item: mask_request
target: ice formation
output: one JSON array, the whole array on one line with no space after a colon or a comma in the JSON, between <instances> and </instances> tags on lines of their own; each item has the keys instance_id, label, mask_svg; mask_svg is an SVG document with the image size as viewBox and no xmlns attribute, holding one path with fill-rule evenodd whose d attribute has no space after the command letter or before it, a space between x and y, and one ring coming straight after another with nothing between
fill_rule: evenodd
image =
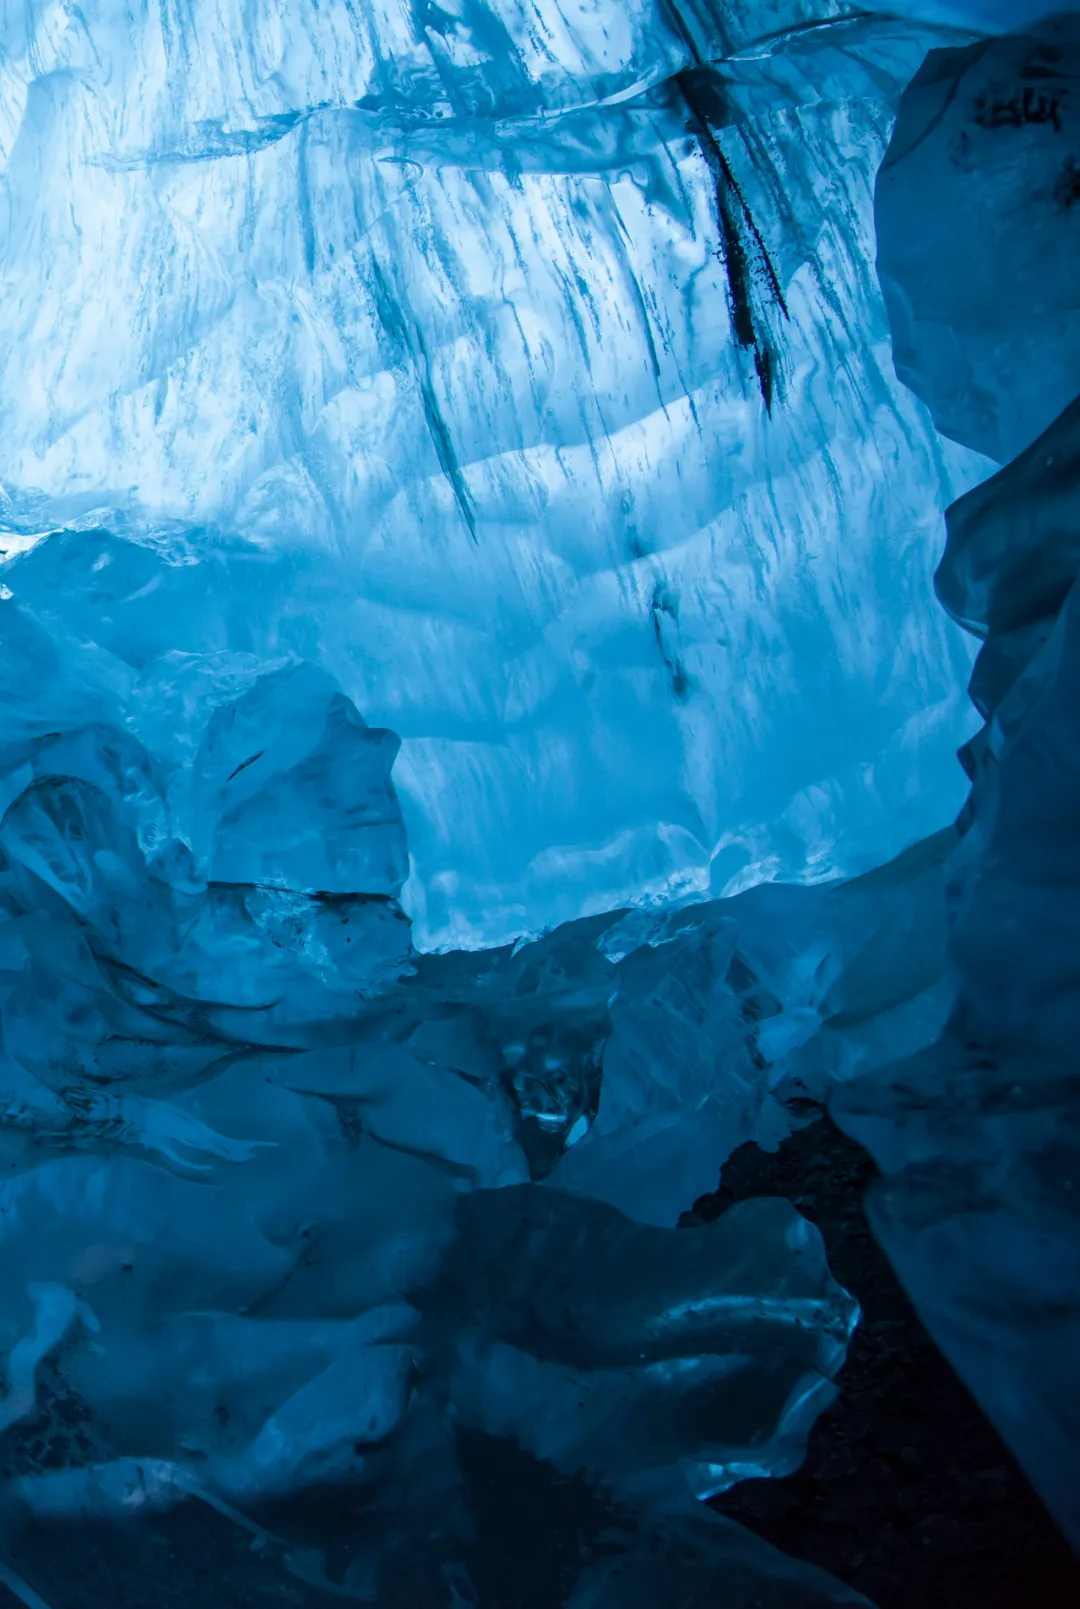
<instances>
[{"instance_id":1,"label":"ice formation","mask_svg":"<svg viewBox=\"0 0 1080 1609\"><path fill-rule=\"evenodd\" d=\"M942 596L984 637L972 691L988 723L968 750L973 786L965 834L952 862L951 945L961 992L947 1032L937 1044L870 1084L860 1080L844 1089L834 1104L841 1121L870 1148L891 1178L875 1196L875 1225L934 1333L1006 1436L1074 1542L1080 1543L1080 1436L1073 1365L1080 1340L1080 1114L1074 1068L1078 999L1074 909L1077 855L1077 546L1078 409L1075 402L1027 452L952 511L949 548L941 575Z\"/></svg>"},{"instance_id":2,"label":"ice formation","mask_svg":"<svg viewBox=\"0 0 1080 1609\"><path fill-rule=\"evenodd\" d=\"M944 864L954 851L971 652L930 591L942 509L984 477L997 437L947 444L897 377L874 262L873 186L900 94L932 45L960 46L1001 21L990 6L917 3L881 18L837 2L485 0L285 7L12 7L0 34L0 463L5 561L0 569L0 1237L4 1582L36 1606L35 1563L17 1573L23 1522L207 1513L241 1539L252 1602L354 1600L392 1609L492 1609L470 1541L498 1446L587 1489L602 1511L557 1588L568 1609L658 1609L702 1601L723 1572L726 1607L861 1602L855 1594L716 1518L700 1500L747 1476L793 1468L841 1361L857 1308L828 1272L817 1233L783 1202L754 1202L691 1234L672 1226L738 1140L775 1141L806 1102L932 1045L960 1007L947 957ZM45 1456L31 1435L45 1377L87 1429ZM347 1527L298 1521L287 1500L331 1487L355 1494ZM918 122L925 68L901 117Z\"/></svg>"},{"instance_id":3,"label":"ice formation","mask_svg":"<svg viewBox=\"0 0 1080 1609\"><path fill-rule=\"evenodd\" d=\"M931 54L903 98L901 113L877 183L878 262L891 321L898 373L932 409L935 423L945 434L1004 463L1031 444L1074 397L1080 350L1080 320L1073 269L1080 237L1080 167L1076 153L1079 115L1080 32L1075 16L1047 24L1036 37L1013 37Z\"/></svg>"},{"instance_id":4,"label":"ice formation","mask_svg":"<svg viewBox=\"0 0 1080 1609\"><path fill-rule=\"evenodd\" d=\"M1080 730L1079 725L1080 401L1074 397L1033 442L1030 432L1076 383L1068 330L1076 315L1076 288L1059 277L1075 220L1059 178L1075 166L1066 136L1075 125L1080 32L1074 19L1043 36L931 60L910 93L921 117L928 83L956 86L948 112L928 140L955 140L973 125L972 150L986 124L986 82L997 82L997 103L1021 112L990 121L1002 143L981 182L997 178L1010 240L1045 243L1028 268L1030 291L1023 314L1016 300L1019 266L1007 250L987 255L974 301L987 312L962 396L954 368L950 418L959 431L960 408L982 428L996 414L1003 443L1018 439L1024 448L1005 468L948 510L948 542L936 581L943 605L981 641L970 694L986 723L962 755L973 785L948 870L948 948L959 991L946 1031L933 1046L875 1077L845 1084L832 1103L839 1120L872 1151L889 1178L872 1196L874 1225L933 1333L1021 1460L1074 1545L1080 1545L1080 1413L1074 1372L1080 1340L1080 1111L1075 1071L1080 995L1076 934ZM963 296L938 309L951 339L938 345L939 369L917 368L930 390L978 334ZM913 295L940 278L931 231L924 260L909 255ZM1047 120L1057 144L1030 138ZM1061 354L1061 368L1039 361L1043 349ZM908 361L910 327L904 318L899 334ZM997 240L1002 220L995 212L986 227ZM885 209L903 192L886 189ZM1031 370L1019 360L1025 339Z\"/></svg>"},{"instance_id":5,"label":"ice formation","mask_svg":"<svg viewBox=\"0 0 1080 1609\"><path fill-rule=\"evenodd\" d=\"M868 18L816 28L846 8L814 4L669 7L656 0L480 4L277 7L268 3L184 11L53 7L12 12L4 63L0 476L17 533L99 525L195 567L162 617L133 600L140 652L246 652L268 669L299 656L324 668L365 718L401 738L394 776L409 836L407 905L423 948L488 945L621 904L859 872L941 825L961 796L951 755L965 735L964 643L931 603L931 554L942 506L984 472L979 460L942 444L895 375L873 263L872 181L898 93L935 35ZM107 590L139 592L140 558L116 561Z\"/></svg>"}]
</instances>

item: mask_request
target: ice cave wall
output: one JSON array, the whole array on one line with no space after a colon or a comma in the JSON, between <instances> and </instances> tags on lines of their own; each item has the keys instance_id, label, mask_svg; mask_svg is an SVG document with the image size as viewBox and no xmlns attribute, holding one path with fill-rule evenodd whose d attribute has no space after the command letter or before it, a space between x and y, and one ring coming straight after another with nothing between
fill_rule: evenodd
<instances>
[{"instance_id":1,"label":"ice cave wall","mask_svg":"<svg viewBox=\"0 0 1080 1609\"><path fill-rule=\"evenodd\" d=\"M819 4L765 8L622 6L469 5L423 11L397 1L361 11L207 5L181 19L160 8L21 9L7 24L0 258L0 471L14 546L56 526L104 526L194 569L154 634L141 608L138 647L113 630L108 646L126 665L173 650L245 653L269 670L298 655L324 667L370 723L402 739L395 772L411 853L405 900L422 947L492 943L623 903L860 872L941 825L961 802L952 753L967 734L963 640L934 607L929 583L940 510L986 466L940 440L895 375L873 263L872 185L899 91L937 34ZM95 584L116 601L139 592L142 559L117 551ZM78 610L87 584L73 544L56 607ZM207 594L248 592L258 568L259 605L228 621Z\"/></svg>"},{"instance_id":2,"label":"ice cave wall","mask_svg":"<svg viewBox=\"0 0 1080 1609\"><path fill-rule=\"evenodd\" d=\"M951 816L960 791L952 749L969 728L960 691L969 656L928 593L936 518L951 478L927 419L893 380L871 257L871 180L898 89L932 39L886 18L784 34L779 12L758 32L717 13L687 33L650 11L613 36L623 71L614 104L597 105L593 55L563 40L534 85L503 33L461 71L475 96L513 60L530 118L433 103L430 28L386 106L348 104L225 146L183 97L212 95L229 126L251 111L185 52L161 78L162 18L148 14L106 72L102 47L46 81L64 116L22 128L5 182L30 235L11 229L9 263L25 289L10 304L11 442L24 441L9 508L7 834L20 916L53 899L43 938L12 946L9 1041L54 1085L75 1065L144 1098L243 1052L298 1049L356 1034L357 996L378 999L435 933L429 891L440 886L469 941L628 900L706 891L704 878L664 859L706 846L712 892L870 864ZM949 1002L939 943L925 943L913 968L898 937L937 913L934 857L896 884L905 915L857 895L747 892L738 906L604 940L635 986L602 967L588 1030L546 1050L511 1020L486 1051L510 1077L510 1117L563 1180L659 1224L705 1186L728 1145L783 1123L783 1099L933 1035ZM480 524L459 433L473 431L477 473L527 479L533 446L566 465L588 456L574 518L544 493L525 522ZM281 336L299 294L315 297L310 328L342 358L332 387L312 393ZM278 452L282 408L305 427L273 471L272 532L220 455ZM347 462L309 444L359 394L379 394L414 434L357 424ZM479 728L450 717L438 742L466 771L448 778L402 714L402 700L485 706ZM633 472L654 504L646 527L603 468L641 423L662 436ZM513 343L540 307L560 374L542 386ZM197 317L205 281L180 269L183 242L220 267L227 294L204 329ZM430 279L470 243L476 273L501 263L502 290L473 294L455 269L436 300ZM393 656L391 733L355 665ZM557 60L585 105L537 120ZM732 814L747 797L786 803L779 823L735 831ZM390 151L406 152L413 182L371 211ZM117 158L141 117L180 148ZM376 520L371 452L403 486ZM430 834L441 834L458 870L425 883ZM57 474L50 498L18 489L30 461ZM126 461L148 479L108 503L110 479ZM80 147L60 139L71 96L85 108ZM639 234L614 231L613 195L638 208ZM38 252L47 230L66 243L43 281ZM16 148L54 174L20 183ZM152 350L163 371L149 391L134 373ZM558 1011L538 966L534 1015ZM520 207L537 209L529 246L516 242ZM83 22L68 20L64 50L88 49ZM719 72L696 60L715 46L737 53ZM376 572L389 591L369 618L366 588ZM299 478L313 493L305 526L292 496ZM716 1045L731 1043L730 1075L715 1079ZM201 199L189 216L174 205L177 185ZM487 867L469 893L468 857Z\"/></svg>"},{"instance_id":3,"label":"ice cave wall","mask_svg":"<svg viewBox=\"0 0 1080 1609\"><path fill-rule=\"evenodd\" d=\"M1080 1341L1080 1117L1075 1064L1080 1011L1076 938L1077 808L1077 597L1080 443L1075 352L1075 185L1080 27L1074 17L1021 37L931 57L908 91L878 189L883 257L897 277L892 295L899 362L951 431L1013 460L948 510L948 541L936 581L942 603L981 642L970 693L986 723L962 755L972 786L947 874L950 967L960 991L944 1035L921 1053L840 1089L832 1103L839 1121L872 1150L887 1178L871 1195L872 1222L929 1327L1013 1448L1074 1545L1080 1543L1080 1418L1074 1366ZM919 246L903 233L933 153L941 201ZM959 220L962 238L951 255L941 250Z\"/></svg>"},{"instance_id":4,"label":"ice cave wall","mask_svg":"<svg viewBox=\"0 0 1080 1609\"><path fill-rule=\"evenodd\" d=\"M871 1196L873 1223L930 1328L1019 1457L1073 1543L1080 1542L1080 1435L1074 1362L1080 1338L1080 1221L1080 1117L1075 1064L1078 1017L1075 900L1077 852L1076 702L1077 408L1075 402L1028 451L950 512L950 543L941 577L942 595L986 636L972 687L988 722L968 753L974 783L963 837L949 869L952 959L960 982L959 1000L942 1040L913 1058L842 1089L832 1103L839 1121L871 1150L889 1178Z\"/></svg>"},{"instance_id":5,"label":"ice cave wall","mask_svg":"<svg viewBox=\"0 0 1080 1609\"><path fill-rule=\"evenodd\" d=\"M904 95L900 117L877 183L878 267L889 312L897 371L930 408L940 431L1004 463L1028 447L1075 396L1080 339L1073 270L1078 228L1076 21L1064 17L1044 24L1038 37L1017 36L931 54Z\"/></svg>"},{"instance_id":6,"label":"ice cave wall","mask_svg":"<svg viewBox=\"0 0 1080 1609\"><path fill-rule=\"evenodd\" d=\"M851 1111L896 1086L857 1078L977 1017L977 1000L1026 1010L955 937L949 966L943 872L962 789L950 754L974 730L962 694L971 652L930 596L941 509L992 466L940 438L896 377L874 267L873 180L901 89L934 43L1017 66L1011 45L969 52L990 11L920 8L919 24L822 6L613 8L457 7L200 12L193 31L164 10L11 12L1 314L4 371L0 929L8 1431L35 1409L35 1372L51 1357L95 1419L94 1446L50 1469L29 1456L4 1498L18 1513L128 1515L200 1498L319 1593L328 1562L253 1519L262 1500L327 1480L355 1484L370 1505L330 1588L386 1606L420 1579L431 1603L456 1602L470 1514L452 1423L511 1439L557 1470L586 1469L619 1512L619 1562L588 1562L567 1603L627 1609L704 1589L722 1569L731 1604L855 1602L853 1595L710 1517L696 1497L796 1463L857 1315L795 1211L761 1202L689 1238L669 1226L739 1138L774 1139L804 1103L849 1080ZM992 633L978 528L1046 465L1036 456L957 505L943 591L959 620ZM968 1372L937 1250L883 1226L882 1235ZM979 784L954 867L977 866L997 785L979 738L966 752ZM902 176L902 130L920 119L926 69L905 103L877 203ZM907 1159L892 1112L866 1133L890 1170ZM936 288L896 263L918 332ZM1015 637L975 674L1000 690ZM976 1079L971 1146L994 1144ZM1048 142L1021 104L1020 139ZM1001 921L975 898L974 933Z\"/></svg>"}]
</instances>

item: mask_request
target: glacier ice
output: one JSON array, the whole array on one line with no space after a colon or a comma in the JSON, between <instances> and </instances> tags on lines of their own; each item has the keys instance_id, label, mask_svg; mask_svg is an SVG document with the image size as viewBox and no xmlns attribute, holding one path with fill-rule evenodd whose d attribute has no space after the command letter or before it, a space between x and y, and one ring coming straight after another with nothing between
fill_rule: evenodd
<instances>
[{"instance_id":1,"label":"glacier ice","mask_svg":"<svg viewBox=\"0 0 1080 1609\"><path fill-rule=\"evenodd\" d=\"M65 1393L93 1413L94 1442L45 1465L30 1450L7 1488L8 1523L73 1514L109 1520L198 1502L226 1518L299 1581L380 1604L455 1601L439 1582L460 1559L471 1521L454 1439L467 1429L598 1484L627 1538L621 1566L593 1548L566 1602L631 1603L640 1549L672 1548L671 1594L729 1570L732 1604L757 1602L768 1584L792 1604L857 1600L712 1518L698 1500L742 1477L793 1468L838 1367L857 1310L828 1274L817 1233L784 1203L757 1203L698 1238L670 1227L737 1138L782 1129L790 1101L882 1056L881 1023L897 1013L917 1046L933 1034L950 997L933 945L882 985L874 960L938 894L942 842L852 883L798 888L760 885L728 900L599 913L522 944L437 954L416 951L399 900L407 869L406 834L391 773L397 741L365 720L320 667L216 647L223 611L238 634L262 602L258 556L243 555L254 583L204 593L202 567L131 537L78 527L47 534L7 561L0 619L6 651L0 942L2 1240L8 1297L0 1310L9 1438L33 1420L35 1371L55 1363ZM331 1579L323 1548L300 1549L261 1513L268 1500L331 1481L357 1488L365 1510ZM402 1487L410 1494L392 1524L383 1506Z\"/></svg>"},{"instance_id":2,"label":"glacier ice","mask_svg":"<svg viewBox=\"0 0 1080 1609\"><path fill-rule=\"evenodd\" d=\"M936 1044L871 1082L856 1079L833 1099L838 1119L870 1148L889 1177L874 1199L874 1224L936 1337L1015 1450L1072 1541L1080 1543L1080 1436L1074 1369L1080 1337L1080 1126L1074 1063L1079 1006L1075 931L1077 848L1078 508L1080 405L1075 400L1024 454L949 510L949 541L938 577L942 600L983 639L971 692L987 722L965 755L972 783L962 837L949 866L950 952L960 991L945 1034Z\"/></svg>"},{"instance_id":3,"label":"glacier ice","mask_svg":"<svg viewBox=\"0 0 1080 1609\"><path fill-rule=\"evenodd\" d=\"M624 903L861 872L939 826L961 801L951 754L965 735L965 644L932 605L929 552L942 506L984 472L980 460L942 445L895 376L873 268L872 179L899 91L936 35L821 4L682 7L680 28L660 3L422 7L386 0L361 11L205 4L175 26L164 11L32 9L12 17L4 93L0 466L13 545L60 526L127 532L170 556L168 614L139 604L138 563L88 585L91 560L74 541L23 589L54 585L110 610L135 623L119 654L245 651L267 666L302 657L325 669L370 724L401 738L395 773L411 854L405 901L423 948L495 943ZM828 745L814 714L832 708Z\"/></svg>"},{"instance_id":4,"label":"glacier ice","mask_svg":"<svg viewBox=\"0 0 1080 1609\"><path fill-rule=\"evenodd\" d=\"M735 1143L775 1140L840 1083L856 1105L886 1062L927 1052L968 1006L947 955L946 874L978 840L947 825L962 804L957 745L980 776L986 760L962 691L973 658L964 632L935 604L930 580L942 509L1001 508L984 440L949 445L897 377L874 266L873 182L901 92L933 44L959 50L1004 19L980 1L902 3L880 17L834 0L632 0L455 0L320 7L220 3L184 8L12 6L0 23L0 548L0 1226L6 1475L0 1533L17 1558L22 1520L211 1514L286 1578L296 1600L487 1608L469 1549L498 1446L585 1490L602 1511L557 1592L568 1609L659 1609L712 1600L722 1572L727 1609L863 1601L716 1516L700 1501L743 1477L793 1469L840 1365L858 1310L828 1272L818 1233L784 1202L751 1202L692 1234L672 1227ZM1001 515L967 537L953 514L946 601L969 628L1000 571ZM1051 601L981 651L974 684L1003 688L1072 577L1061 573ZM45 1371L89 1428L46 1460L31 1435ZM346 1531L298 1519L288 1500L335 1486L356 1494Z\"/></svg>"},{"instance_id":5,"label":"glacier ice","mask_svg":"<svg viewBox=\"0 0 1080 1609\"><path fill-rule=\"evenodd\" d=\"M930 407L939 430L1003 464L1027 447L1074 398L1080 346L1080 312L1073 271L1080 225L1080 169L1075 151L1080 113L1080 18L1061 17L1032 37L1012 37L931 53L901 100L899 116L877 181L876 208L879 270L890 318L898 373Z\"/></svg>"},{"instance_id":6,"label":"glacier ice","mask_svg":"<svg viewBox=\"0 0 1080 1609\"><path fill-rule=\"evenodd\" d=\"M969 692L985 724L960 753L972 786L946 868L947 967L958 993L940 1038L874 1076L857 1075L832 1095L833 1114L872 1153L887 1177L869 1198L873 1225L932 1333L1011 1446L1074 1546L1080 1544L1080 1425L1074 1369L1080 1340L1080 1126L1074 1066L1079 1012L1074 910L1077 861L1077 608L1080 412L1076 391L1074 290L1068 268L1073 217L1076 19L1056 19L1031 36L932 54L906 94L877 191L881 262L900 372L932 408L940 428L1008 463L947 510L947 545L935 581L942 604L980 643ZM927 179L933 173L935 202L927 207Z\"/></svg>"}]
</instances>

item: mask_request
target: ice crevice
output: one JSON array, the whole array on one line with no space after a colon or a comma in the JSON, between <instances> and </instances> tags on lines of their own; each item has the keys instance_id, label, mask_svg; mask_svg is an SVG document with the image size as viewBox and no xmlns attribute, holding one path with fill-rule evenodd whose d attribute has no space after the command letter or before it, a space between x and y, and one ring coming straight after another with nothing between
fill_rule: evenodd
<instances>
[{"instance_id":1,"label":"ice crevice","mask_svg":"<svg viewBox=\"0 0 1080 1609\"><path fill-rule=\"evenodd\" d=\"M393 1609L517 1609L487 1575L491 1493L508 1447L574 1540L544 1549L544 1609L670 1609L722 1599L726 1609L865 1603L856 1591L717 1516L706 1501L740 1480L795 1470L842 1365L859 1307L829 1272L819 1234L786 1200L750 1200L690 1232L674 1225L741 1141L771 1146L825 1103L880 1163L873 1224L933 1332L1075 1536L1073 1179L1070 698L1076 435L1070 355L1076 28L982 0L895 0L886 14L836 1L380 0L358 8L222 0L130 10L103 1L0 12L0 1581L29 1609L84 1609L78 1581L34 1552L35 1526L102 1538L119 1523L149 1592L166 1522L191 1556L216 1548L218 1588L260 1605L348 1600ZM966 272L940 244L962 215Z\"/></svg>"}]
</instances>

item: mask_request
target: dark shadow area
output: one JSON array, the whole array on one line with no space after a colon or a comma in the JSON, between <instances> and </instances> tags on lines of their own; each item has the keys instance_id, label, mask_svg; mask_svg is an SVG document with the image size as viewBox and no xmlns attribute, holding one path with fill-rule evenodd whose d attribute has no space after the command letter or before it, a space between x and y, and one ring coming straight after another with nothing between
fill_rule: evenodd
<instances>
[{"instance_id":1,"label":"dark shadow area","mask_svg":"<svg viewBox=\"0 0 1080 1609\"><path fill-rule=\"evenodd\" d=\"M773 1155L751 1144L740 1147L724 1167L718 1192L699 1199L682 1221L687 1226L714 1218L738 1201L761 1195L783 1195L822 1231L832 1272L858 1299L864 1312L839 1381L840 1397L815 1425L805 1465L789 1479L745 1482L716 1500L714 1507L794 1556L812 1562L862 1591L882 1609L1015 1609L1037 1603L1041 1609L1073 1609L1080 1601L1080 1565L1006 1448L926 1332L867 1224L860 1202L877 1173L870 1157L825 1116L790 1136Z\"/></svg>"}]
</instances>

